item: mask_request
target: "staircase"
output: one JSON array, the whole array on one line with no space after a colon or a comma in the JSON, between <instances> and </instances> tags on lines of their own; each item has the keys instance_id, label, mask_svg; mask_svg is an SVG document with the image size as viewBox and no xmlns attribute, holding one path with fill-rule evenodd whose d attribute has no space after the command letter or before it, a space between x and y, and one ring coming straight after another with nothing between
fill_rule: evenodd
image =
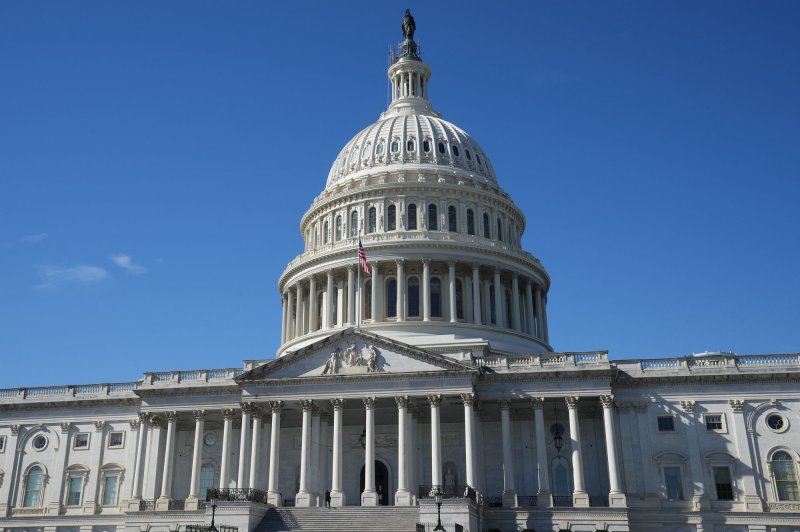
<instances>
[{"instance_id":1,"label":"staircase","mask_svg":"<svg viewBox=\"0 0 800 532\"><path fill-rule=\"evenodd\" d=\"M271 508L256 528L255 532L317 531L326 532L332 532L336 531L347 532L373 532L377 531L396 532L415 532L417 522L419 518L419 507L359 507L353 506L336 508Z\"/></svg>"}]
</instances>

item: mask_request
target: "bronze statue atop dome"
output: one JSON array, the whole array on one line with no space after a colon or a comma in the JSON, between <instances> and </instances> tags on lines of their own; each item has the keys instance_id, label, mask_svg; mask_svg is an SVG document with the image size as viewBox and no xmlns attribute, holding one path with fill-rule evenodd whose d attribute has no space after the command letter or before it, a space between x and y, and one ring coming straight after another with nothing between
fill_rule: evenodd
<instances>
[{"instance_id":1,"label":"bronze statue atop dome","mask_svg":"<svg viewBox=\"0 0 800 532\"><path fill-rule=\"evenodd\" d=\"M414 19L410 12L410 9L406 9L404 19L401 26L404 36L406 41L413 41L413 38L416 27Z\"/></svg>"}]
</instances>

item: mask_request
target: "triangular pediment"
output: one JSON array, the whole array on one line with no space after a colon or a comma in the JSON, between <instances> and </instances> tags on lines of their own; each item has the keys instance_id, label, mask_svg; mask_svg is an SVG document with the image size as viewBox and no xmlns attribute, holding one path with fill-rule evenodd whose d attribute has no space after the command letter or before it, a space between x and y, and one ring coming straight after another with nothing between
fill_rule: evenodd
<instances>
[{"instance_id":1,"label":"triangular pediment","mask_svg":"<svg viewBox=\"0 0 800 532\"><path fill-rule=\"evenodd\" d=\"M452 371L460 373L478 371L475 367L465 363L453 360L445 356L355 328L349 328L275 360L266 363L240 375L236 380L240 382L280 379L311 378L346 376L359 376Z\"/></svg>"}]
</instances>

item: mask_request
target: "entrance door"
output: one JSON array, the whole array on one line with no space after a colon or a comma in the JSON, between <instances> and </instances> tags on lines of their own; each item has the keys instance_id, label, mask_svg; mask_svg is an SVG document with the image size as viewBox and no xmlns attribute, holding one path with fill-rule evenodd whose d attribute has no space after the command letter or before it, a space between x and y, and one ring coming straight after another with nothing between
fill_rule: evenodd
<instances>
[{"instance_id":1,"label":"entrance door","mask_svg":"<svg viewBox=\"0 0 800 532\"><path fill-rule=\"evenodd\" d=\"M379 505L389 505L389 476L387 467L381 461L375 460L375 488L379 497ZM360 493L363 493L365 485L365 468L362 466L360 474Z\"/></svg>"}]
</instances>

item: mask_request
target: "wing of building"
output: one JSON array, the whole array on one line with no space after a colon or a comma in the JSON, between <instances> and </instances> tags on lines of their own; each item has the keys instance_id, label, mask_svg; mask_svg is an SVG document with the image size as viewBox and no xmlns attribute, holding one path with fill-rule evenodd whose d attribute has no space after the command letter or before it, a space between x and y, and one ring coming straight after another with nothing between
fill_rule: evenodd
<instances>
[{"instance_id":1,"label":"wing of building","mask_svg":"<svg viewBox=\"0 0 800 532\"><path fill-rule=\"evenodd\" d=\"M441 519L441 530L790 532L800 529L798 454L800 356L795 354L739 356L728 352L646 360L609 360L606 352L554 352L548 338L547 301L550 279L540 260L520 246L526 217L501 186L490 159L474 138L436 113L428 97L432 72L413 38L415 23L409 12L403 25L405 40L393 50L390 67L391 103L383 114L346 143L331 167L325 187L299 222L305 251L290 262L278 282L283 304L280 347L275 360L245 361L243 367L146 373L136 382L0 390L0 531L88 532L166 530L226 530L433 530Z\"/></svg>"}]
</instances>

